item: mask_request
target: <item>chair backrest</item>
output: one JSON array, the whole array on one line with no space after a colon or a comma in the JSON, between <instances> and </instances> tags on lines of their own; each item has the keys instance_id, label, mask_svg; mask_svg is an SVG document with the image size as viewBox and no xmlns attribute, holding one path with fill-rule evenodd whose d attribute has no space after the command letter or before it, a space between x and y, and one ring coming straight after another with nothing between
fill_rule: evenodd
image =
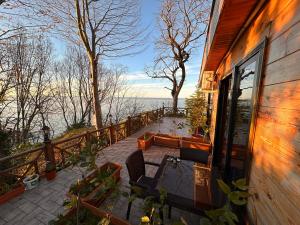
<instances>
[{"instance_id":1,"label":"chair backrest","mask_svg":"<svg viewBox=\"0 0 300 225\"><path fill-rule=\"evenodd\" d=\"M196 149L184 148L180 148L180 158L183 160L188 160L201 163L204 164L208 164L208 161L210 153L208 151L204 151Z\"/></svg>"},{"instance_id":2,"label":"chair backrest","mask_svg":"<svg viewBox=\"0 0 300 225\"><path fill-rule=\"evenodd\" d=\"M141 176L145 176L145 164L143 154L141 150L138 150L129 155L126 161L126 165L128 170L130 182L136 182Z\"/></svg>"}]
</instances>

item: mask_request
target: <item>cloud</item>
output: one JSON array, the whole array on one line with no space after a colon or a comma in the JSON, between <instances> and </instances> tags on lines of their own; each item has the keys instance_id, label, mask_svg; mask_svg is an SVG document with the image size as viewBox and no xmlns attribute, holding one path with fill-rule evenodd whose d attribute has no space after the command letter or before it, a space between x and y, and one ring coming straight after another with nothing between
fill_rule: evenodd
<instances>
[{"instance_id":1,"label":"cloud","mask_svg":"<svg viewBox=\"0 0 300 225\"><path fill-rule=\"evenodd\" d=\"M151 78L147 76L144 72L140 71L135 72L131 73L130 73L123 75L123 79L124 78L129 81L135 81L150 80Z\"/></svg>"}]
</instances>

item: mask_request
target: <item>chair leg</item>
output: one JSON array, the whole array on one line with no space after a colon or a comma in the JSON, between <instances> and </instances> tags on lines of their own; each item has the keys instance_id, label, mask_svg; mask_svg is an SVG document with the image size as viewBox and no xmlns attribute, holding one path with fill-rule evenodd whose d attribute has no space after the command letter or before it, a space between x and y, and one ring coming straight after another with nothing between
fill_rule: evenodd
<instances>
[{"instance_id":1,"label":"chair leg","mask_svg":"<svg viewBox=\"0 0 300 225\"><path fill-rule=\"evenodd\" d=\"M171 219L171 214L172 208L173 207L169 206L168 213L168 218Z\"/></svg>"},{"instance_id":2,"label":"chair leg","mask_svg":"<svg viewBox=\"0 0 300 225\"><path fill-rule=\"evenodd\" d=\"M163 212L163 208L159 208L159 215L161 220L161 224L163 225L164 223L164 217Z\"/></svg>"},{"instance_id":3,"label":"chair leg","mask_svg":"<svg viewBox=\"0 0 300 225\"><path fill-rule=\"evenodd\" d=\"M129 220L131 210L132 202L130 201L129 200L128 205L126 217L127 220Z\"/></svg>"}]
</instances>

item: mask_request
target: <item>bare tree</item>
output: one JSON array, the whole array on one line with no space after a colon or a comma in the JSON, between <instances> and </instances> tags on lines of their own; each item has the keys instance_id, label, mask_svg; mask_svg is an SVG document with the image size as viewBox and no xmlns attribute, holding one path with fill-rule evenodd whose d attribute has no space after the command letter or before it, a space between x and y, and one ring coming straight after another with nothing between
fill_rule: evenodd
<instances>
[{"instance_id":1,"label":"bare tree","mask_svg":"<svg viewBox=\"0 0 300 225\"><path fill-rule=\"evenodd\" d=\"M13 124L13 128L18 135L18 139L17 142L22 142L26 140L30 131L38 125L42 126L39 122L45 123L45 116L49 111L51 104L52 97L51 92L51 81L50 76L47 72L47 69L50 64L51 56L51 44L43 36L39 36L36 40L28 40L21 29L19 35L11 40L10 39L8 54L11 60L12 69L8 74L13 77L14 92L12 96L13 100L13 105L10 106L10 110L14 118ZM16 111L12 110L16 106ZM41 116L38 120L37 118Z\"/></svg>"},{"instance_id":2,"label":"bare tree","mask_svg":"<svg viewBox=\"0 0 300 225\"><path fill-rule=\"evenodd\" d=\"M129 98L128 96L130 88L126 79L127 68L122 65L118 64L119 65L113 65L109 68L102 66L99 70L101 74L102 79L100 83L103 85L102 91L98 94L100 94L100 101L104 108L104 116L105 114L104 124L107 125L111 122L118 124L122 120L127 118L127 116L132 116L140 112L144 107L144 105L140 103L137 99L133 97ZM112 121L110 121L110 115L111 117Z\"/></svg>"},{"instance_id":3,"label":"bare tree","mask_svg":"<svg viewBox=\"0 0 300 225\"><path fill-rule=\"evenodd\" d=\"M54 65L55 83L54 95L56 100L56 103L64 119L67 128L90 125L91 121L91 105L92 101L91 88L88 77L89 68L87 59L83 54L81 48L71 47L67 52L65 57L63 61L59 61Z\"/></svg>"},{"instance_id":4,"label":"bare tree","mask_svg":"<svg viewBox=\"0 0 300 225\"><path fill-rule=\"evenodd\" d=\"M173 107L174 113L177 109L178 101L178 97L185 81L187 75L186 72L186 64L190 58L194 48L197 46L199 39L205 35L207 27L210 5L208 0L163 0L162 7L159 16L159 20L160 36L156 42L157 56L154 61L154 66L146 68L146 73L152 78L166 79L170 81L172 85L171 87L165 87L172 92L171 93L173 100Z\"/></svg>"},{"instance_id":5,"label":"bare tree","mask_svg":"<svg viewBox=\"0 0 300 225\"><path fill-rule=\"evenodd\" d=\"M100 61L104 57L118 57L123 54L128 54L128 51L132 52L133 47L136 47L145 36L143 33L137 30L139 23L139 7L138 0L105 0L101 1L91 0L42 0L35 0L40 8L43 14L52 20L55 27L54 31L63 36L74 43L80 44L85 49L86 55L89 61L89 69L92 88L93 108L96 120L96 129L102 128L102 111L98 93L101 91L99 85L100 75L98 70Z\"/></svg>"}]
</instances>

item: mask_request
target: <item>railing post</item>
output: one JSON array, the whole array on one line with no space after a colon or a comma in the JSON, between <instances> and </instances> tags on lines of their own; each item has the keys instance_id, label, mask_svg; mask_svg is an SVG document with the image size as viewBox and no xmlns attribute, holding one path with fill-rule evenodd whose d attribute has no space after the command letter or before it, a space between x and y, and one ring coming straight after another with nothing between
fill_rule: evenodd
<instances>
[{"instance_id":1,"label":"railing post","mask_svg":"<svg viewBox=\"0 0 300 225\"><path fill-rule=\"evenodd\" d=\"M129 115L127 118L127 135L126 133L127 137L131 135L131 118Z\"/></svg>"},{"instance_id":2,"label":"railing post","mask_svg":"<svg viewBox=\"0 0 300 225\"><path fill-rule=\"evenodd\" d=\"M85 134L86 143L89 143L90 141L90 135L89 131L86 131Z\"/></svg>"},{"instance_id":3,"label":"railing post","mask_svg":"<svg viewBox=\"0 0 300 225\"><path fill-rule=\"evenodd\" d=\"M145 114L145 126L149 125L148 124L148 118L149 120L148 116L149 118L148 112L148 110Z\"/></svg>"},{"instance_id":4,"label":"railing post","mask_svg":"<svg viewBox=\"0 0 300 225\"><path fill-rule=\"evenodd\" d=\"M162 113L162 117L164 117L164 113L165 107L163 102Z\"/></svg>"},{"instance_id":5,"label":"railing post","mask_svg":"<svg viewBox=\"0 0 300 225\"><path fill-rule=\"evenodd\" d=\"M109 132L111 141L111 144L114 144L116 142L114 125L112 123L109 128Z\"/></svg>"},{"instance_id":6,"label":"railing post","mask_svg":"<svg viewBox=\"0 0 300 225\"><path fill-rule=\"evenodd\" d=\"M44 148L46 161L50 162L54 165L56 164L55 159L55 157L53 145L51 141L52 140L47 140L49 141L44 141L45 146Z\"/></svg>"},{"instance_id":7,"label":"railing post","mask_svg":"<svg viewBox=\"0 0 300 225\"><path fill-rule=\"evenodd\" d=\"M44 149L45 157L46 161L50 162L54 165L56 164L55 159L54 148L52 143L50 139L50 128L48 126L44 125L42 129L44 137L44 145L45 145Z\"/></svg>"}]
</instances>

